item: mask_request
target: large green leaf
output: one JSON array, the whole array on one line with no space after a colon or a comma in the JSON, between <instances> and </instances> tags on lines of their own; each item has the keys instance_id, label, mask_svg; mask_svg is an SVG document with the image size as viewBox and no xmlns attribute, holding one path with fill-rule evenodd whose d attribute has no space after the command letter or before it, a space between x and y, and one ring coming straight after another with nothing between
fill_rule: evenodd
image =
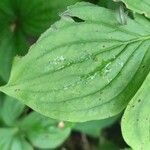
<instances>
[{"instance_id":1,"label":"large green leaf","mask_svg":"<svg viewBox=\"0 0 150 150\"><path fill-rule=\"evenodd\" d=\"M25 133L28 139L35 147L40 148L44 148L42 149L49 148L55 148L62 144L66 139L69 135L70 133L70 129L69 127L65 125L64 128L59 128L59 122L55 120L45 117L35 112L33 112L25 118L23 120L21 123L20 127Z\"/></svg>"},{"instance_id":2,"label":"large green leaf","mask_svg":"<svg viewBox=\"0 0 150 150\"><path fill-rule=\"evenodd\" d=\"M150 148L150 108L149 110L150 102L150 74L149 74L141 87L127 107L127 108L125 111L125 113L122 120L122 129L123 135L127 143L135 150L149 150Z\"/></svg>"},{"instance_id":3,"label":"large green leaf","mask_svg":"<svg viewBox=\"0 0 150 150\"><path fill-rule=\"evenodd\" d=\"M147 17L150 18L150 1L148 0L122 0L126 5L126 7L134 11L135 12L142 14L143 14Z\"/></svg>"},{"instance_id":4,"label":"large green leaf","mask_svg":"<svg viewBox=\"0 0 150 150\"><path fill-rule=\"evenodd\" d=\"M121 112L126 106L129 101L134 95L143 82L150 69L150 31L149 22L147 21L148 26L144 26L138 22L128 18L128 24L123 26L117 21L116 14L112 11L87 3L77 3L76 5L68 7L68 9L62 16L61 20L55 24L41 36L39 40L31 47L29 53L24 57L20 59L18 57L14 62L10 79L7 85L3 87L0 87L0 90L18 99L35 110L51 118L72 121L84 121L101 119L113 116Z\"/></svg>"},{"instance_id":5,"label":"large green leaf","mask_svg":"<svg viewBox=\"0 0 150 150\"><path fill-rule=\"evenodd\" d=\"M23 111L25 107L25 105L24 105L20 102L8 96L6 96L3 103L3 107L1 108L1 112L2 118L6 125L10 126L15 125L18 118L21 114Z\"/></svg>"}]
</instances>

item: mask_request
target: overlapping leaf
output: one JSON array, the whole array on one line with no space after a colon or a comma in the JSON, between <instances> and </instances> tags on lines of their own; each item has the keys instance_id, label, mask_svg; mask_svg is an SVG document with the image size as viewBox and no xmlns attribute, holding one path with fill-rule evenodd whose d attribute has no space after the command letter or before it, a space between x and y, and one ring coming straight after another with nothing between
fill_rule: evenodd
<instances>
[{"instance_id":1,"label":"overlapping leaf","mask_svg":"<svg viewBox=\"0 0 150 150\"><path fill-rule=\"evenodd\" d=\"M150 18L150 1L148 0L121 0L127 5L125 6L135 12L142 14L144 14L146 17Z\"/></svg>"},{"instance_id":2,"label":"overlapping leaf","mask_svg":"<svg viewBox=\"0 0 150 150\"><path fill-rule=\"evenodd\" d=\"M32 146L25 140L23 136L19 135L19 130L16 126L16 128L12 127L8 128L0 128L0 149L3 150L33 150Z\"/></svg>"},{"instance_id":3,"label":"overlapping leaf","mask_svg":"<svg viewBox=\"0 0 150 150\"><path fill-rule=\"evenodd\" d=\"M11 126L15 125L17 120L23 111L25 107L25 105L24 105L18 101L17 101L14 99L7 96L4 98L4 100L3 105L1 109L1 113L2 117L3 120L6 125Z\"/></svg>"},{"instance_id":4,"label":"overlapping leaf","mask_svg":"<svg viewBox=\"0 0 150 150\"><path fill-rule=\"evenodd\" d=\"M150 102L150 73L137 93L127 107L127 108L125 111L125 113L122 120L122 129L123 135L126 141L133 149L138 150L144 149L145 150L149 150L150 148L150 114L149 116L150 108L149 110Z\"/></svg>"},{"instance_id":5,"label":"overlapping leaf","mask_svg":"<svg viewBox=\"0 0 150 150\"><path fill-rule=\"evenodd\" d=\"M63 128L59 128L59 122L55 120L51 119L48 118L41 115L37 113L34 112L30 114L30 115L23 119L20 126L25 132L27 137L35 147L39 148L48 149L46 148L51 148L52 149L57 147L63 143L65 139L69 136L70 132L70 127L65 125Z\"/></svg>"},{"instance_id":6,"label":"overlapping leaf","mask_svg":"<svg viewBox=\"0 0 150 150\"><path fill-rule=\"evenodd\" d=\"M24 105L14 99L7 97L3 103L3 107L0 109L1 113L1 117L3 122L3 126L0 129L0 149L5 150L32 150L33 146L39 148L47 149L51 148L55 148L62 144L67 138L70 134L70 129L72 124L66 123L61 128L59 125L59 121L54 120L43 116L35 112L28 114L24 117L24 115L20 116L23 111L24 107Z\"/></svg>"},{"instance_id":7,"label":"overlapping leaf","mask_svg":"<svg viewBox=\"0 0 150 150\"><path fill-rule=\"evenodd\" d=\"M11 148L11 146L13 138L17 131L17 129L13 128L0 128L0 149L3 150L10 150Z\"/></svg>"},{"instance_id":8,"label":"overlapping leaf","mask_svg":"<svg viewBox=\"0 0 150 150\"><path fill-rule=\"evenodd\" d=\"M16 59L13 66L10 79L7 85L0 88L0 90L18 99L32 108L37 111L52 118L73 121L85 121L105 118L110 117L119 113L124 109L129 101L134 95L147 75L150 69L149 63L150 61L150 29L148 20L147 22L147 26L143 27L139 22L132 20L128 18L128 24L124 26L119 23L114 12L88 3L79 3L70 7L62 16L61 20L55 24L45 33L41 37L30 49L29 53L21 59Z\"/></svg>"},{"instance_id":9,"label":"overlapping leaf","mask_svg":"<svg viewBox=\"0 0 150 150\"><path fill-rule=\"evenodd\" d=\"M11 150L34 150L31 144L27 142L24 138L20 136L21 137L14 137L11 144Z\"/></svg>"}]
</instances>

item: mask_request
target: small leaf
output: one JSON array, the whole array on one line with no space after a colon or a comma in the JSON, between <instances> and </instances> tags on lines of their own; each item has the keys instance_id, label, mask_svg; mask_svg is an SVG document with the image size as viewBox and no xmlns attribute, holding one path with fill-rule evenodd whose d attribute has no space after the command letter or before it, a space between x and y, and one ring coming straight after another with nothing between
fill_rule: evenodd
<instances>
[{"instance_id":1,"label":"small leaf","mask_svg":"<svg viewBox=\"0 0 150 150\"><path fill-rule=\"evenodd\" d=\"M11 149L11 145L13 138L16 133L17 132L19 131L15 128L0 128L0 150L10 150Z\"/></svg>"},{"instance_id":2,"label":"small leaf","mask_svg":"<svg viewBox=\"0 0 150 150\"><path fill-rule=\"evenodd\" d=\"M3 103L3 107L1 108L1 112L2 118L6 125L10 126L15 125L16 121L23 111L25 107L25 105L24 105L20 102L15 99L12 98L8 96L6 96Z\"/></svg>"},{"instance_id":3,"label":"small leaf","mask_svg":"<svg viewBox=\"0 0 150 150\"><path fill-rule=\"evenodd\" d=\"M61 145L66 139L69 136L70 132L70 128L66 125L65 124L63 128L59 128L59 122L55 120L45 117L35 112L34 112L30 114L25 118L23 120L21 123L20 128L25 132L28 139L34 146L38 148L45 149L51 148L52 149L57 147Z\"/></svg>"},{"instance_id":4,"label":"small leaf","mask_svg":"<svg viewBox=\"0 0 150 150\"><path fill-rule=\"evenodd\" d=\"M11 150L33 150L32 146L23 138L19 137L14 137L14 139L12 141Z\"/></svg>"},{"instance_id":5,"label":"small leaf","mask_svg":"<svg viewBox=\"0 0 150 150\"><path fill-rule=\"evenodd\" d=\"M24 57L16 61L13 66L8 84L4 87L0 87L0 90L15 98L16 98L35 110L51 118L74 122L79 122L102 119L117 115L123 110L142 84L150 69L150 23L147 22L148 25L143 28L143 26L135 20L128 19L128 25L121 25L117 20L116 15L113 11L88 3L77 3L76 5L68 7L68 10L62 14L62 18L42 35L38 41L31 47L29 53Z\"/></svg>"},{"instance_id":6,"label":"small leaf","mask_svg":"<svg viewBox=\"0 0 150 150\"><path fill-rule=\"evenodd\" d=\"M148 0L121 0L127 5L125 6L135 12L142 14L144 14L146 17L150 18L150 1Z\"/></svg>"},{"instance_id":7,"label":"small leaf","mask_svg":"<svg viewBox=\"0 0 150 150\"><path fill-rule=\"evenodd\" d=\"M1 31L0 38L0 77L5 81L7 81L9 77L11 67L13 58L15 55L15 49L13 39L13 33L9 31L9 29L4 27L0 27L0 33Z\"/></svg>"},{"instance_id":8,"label":"small leaf","mask_svg":"<svg viewBox=\"0 0 150 150\"><path fill-rule=\"evenodd\" d=\"M150 72L149 74L141 87L131 101L127 107L127 109L126 109L122 119L122 128L123 136L126 142L135 150L149 150L150 148L150 114L149 116L150 110L149 108L150 104Z\"/></svg>"}]
</instances>

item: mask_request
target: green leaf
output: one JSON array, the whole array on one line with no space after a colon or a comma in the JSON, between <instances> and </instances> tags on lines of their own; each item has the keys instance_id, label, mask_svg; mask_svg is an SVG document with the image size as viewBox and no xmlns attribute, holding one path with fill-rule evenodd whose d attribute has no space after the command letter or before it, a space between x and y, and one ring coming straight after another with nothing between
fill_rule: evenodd
<instances>
[{"instance_id":1,"label":"green leaf","mask_svg":"<svg viewBox=\"0 0 150 150\"><path fill-rule=\"evenodd\" d=\"M12 6L10 0L1 0L0 3L0 18L1 22L0 20L0 25L3 25L4 26L9 24L11 20L15 19L15 14L14 14Z\"/></svg>"},{"instance_id":2,"label":"green leaf","mask_svg":"<svg viewBox=\"0 0 150 150\"><path fill-rule=\"evenodd\" d=\"M81 123L77 123L74 127L73 129L84 133L90 136L95 137L99 137L101 133L101 130L112 125L118 118L118 115L116 118L116 116L111 118L100 120L90 121Z\"/></svg>"},{"instance_id":3,"label":"green leaf","mask_svg":"<svg viewBox=\"0 0 150 150\"><path fill-rule=\"evenodd\" d=\"M15 128L0 128L0 149L3 150L33 150L32 146L22 137L21 136L20 137L18 133L19 129Z\"/></svg>"},{"instance_id":4,"label":"green leaf","mask_svg":"<svg viewBox=\"0 0 150 150\"><path fill-rule=\"evenodd\" d=\"M147 75L150 69L150 31L149 22L147 22L148 25L144 27L139 23L128 18L128 24L123 26L118 21L114 12L104 8L99 7L89 3L77 3L76 5L68 7L67 11L63 13L61 20L55 24L41 36L39 40L31 47L29 53L24 57L16 60L13 66L10 79L7 85L3 87L0 87L0 90L15 98L16 98L35 110L51 118L74 122L79 122L102 119L110 117L120 113L126 106L130 100L135 94Z\"/></svg>"},{"instance_id":5,"label":"green leaf","mask_svg":"<svg viewBox=\"0 0 150 150\"><path fill-rule=\"evenodd\" d=\"M15 5L17 13L18 11L20 12L19 16L21 20L22 29L28 34L37 36L39 35L47 29L52 23L58 19L58 13L65 9L66 6L73 4L80 0L53 0L55 1L49 0L31 0L33 1L27 0L24 0L20 1L16 1Z\"/></svg>"},{"instance_id":6,"label":"green leaf","mask_svg":"<svg viewBox=\"0 0 150 150\"><path fill-rule=\"evenodd\" d=\"M122 130L125 141L134 149L137 150L141 150L141 149L145 150L149 150L150 148L150 114L149 116L150 108L149 110L150 102L150 72L143 84L127 107L127 108L125 111L125 113L122 119Z\"/></svg>"},{"instance_id":7,"label":"green leaf","mask_svg":"<svg viewBox=\"0 0 150 150\"><path fill-rule=\"evenodd\" d=\"M127 5L125 6L135 12L142 14L144 14L146 17L150 18L150 1L148 0L121 0Z\"/></svg>"},{"instance_id":8,"label":"green leaf","mask_svg":"<svg viewBox=\"0 0 150 150\"><path fill-rule=\"evenodd\" d=\"M12 141L11 150L33 150L32 146L23 138L19 137L15 137Z\"/></svg>"},{"instance_id":9,"label":"green leaf","mask_svg":"<svg viewBox=\"0 0 150 150\"><path fill-rule=\"evenodd\" d=\"M15 54L15 51L13 39L13 34L10 30L9 28L0 26L0 33L1 31L0 38L0 77L5 81L7 81L9 77L11 67L13 58Z\"/></svg>"},{"instance_id":10,"label":"green leaf","mask_svg":"<svg viewBox=\"0 0 150 150\"><path fill-rule=\"evenodd\" d=\"M0 127L3 122L2 119L2 113L1 113L3 102L3 95L4 94L0 93Z\"/></svg>"},{"instance_id":11,"label":"green leaf","mask_svg":"<svg viewBox=\"0 0 150 150\"><path fill-rule=\"evenodd\" d=\"M48 148L46 149L50 148L52 149L57 147L63 143L69 135L70 133L70 128L65 125L64 128L59 128L59 122L55 120L45 117L35 112L34 112L30 114L25 118L23 120L21 123L20 128L25 132L28 139L35 147L43 149Z\"/></svg>"},{"instance_id":12,"label":"green leaf","mask_svg":"<svg viewBox=\"0 0 150 150\"><path fill-rule=\"evenodd\" d=\"M11 145L14 135L19 131L15 128L0 128L0 149L3 150L10 150L11 149Z\"/></svg>"},{"instance_id":13,"label":"green leaf","mask_svg":"<svg viewBox=\"0 0 150 150\"><path fill-rule=\"evenodd\" d=\"M3 107L1 108L1 112L2 118L6 125L10 126L15 125L16 122L18 118L21 114L23 111L25 107L25 105L24 105L20 102L15 99L12 98L8 96L6 96L3 103Z\"/></svg>"},{"instance_id":14,"label":"green leaf","mask_svg":"<svg viewBox=\"0 0 150 150\"><path fill-rule=\"evenodd\" d=\"M14 39L15 47L17 55L22 56L23 56L27 53L29 46L29 44L27 40L26 36L23 32L22 30L19 30L15 31L14 35L15 33Z\"/></svg>"},{"instance_id":15,"label":"green leaf","mask_svg":"<svg viewBox=\"0 0 150 150\"><path fill-rule=\"evenodd\" d=\"M104 7L115 10L117 9L119 5L117 4L119 3L116 3L112 0L98 0L98 5L102 6L103 7Z\"/></svg>"},{"instance_id":16,"label":"green leaf","mask_svg":"<svg viewBox=\"0 0 150 150\"><path fill-rule=\"evenodd\" d=\"M0 76L4 81L8 81L8 80L10 73L11 68L13 59L16 54L20 54L22 55L26 53L29 46L27 45L27 41L25 41L25 38L23 34L18 32L11 31L10 27L2 27L1 25L0 30L1 31L0 38L0 70Z\"/></svg>"},{"instance_id":17,"label":"green leaf","mask_svg":"<svg viewBox=\"0 0 150 150\"><path fill-rule=\"evenodd\" d=\"M120 150L115 144L109 141L105 141L105 142L101 144L99 149L96 150L102 149L100 150Z\"/></svg>"}]
</instances>

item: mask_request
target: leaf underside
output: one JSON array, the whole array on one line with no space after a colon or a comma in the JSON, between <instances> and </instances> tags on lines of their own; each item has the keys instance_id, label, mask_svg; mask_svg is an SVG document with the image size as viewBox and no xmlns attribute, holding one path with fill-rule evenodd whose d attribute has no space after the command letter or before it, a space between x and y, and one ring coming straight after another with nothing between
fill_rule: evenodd
<instances>
[{"instance_id":1,"label":"leaf underside","mask_svg":"<svg viewBox=\"0 0 150 150\"><path fill-rule=\"evenodd\" d=\"M140 20L131 20L129 17L127 25L121 25L117 19L116 13L107 9L99 7L89 3L77 3L76 5L68 7L68 10L63 13L60 21L57 22L48 29L30 49L28 54L24 57L20 59L17 58L14 62L10 79L7 85L3 87L0 87L0 90L18 99L35 110L43 114L52 118L75 122L75 120L79 122L107 118L113 116L121 112L126 106L129 101L134 95L143 82L150 69L150 25L149 21L144 18ZM143 22L148 25L143 27Z\"/></svg>"},{"instance_id":2,"label":"leaf underside","mask_svg":"<svg viewBox=\"0 0 150 150\"><path fill-rule=\"evenodd\" d=\"M122 130L124 138L126 141L133 149L138 150L149 150L150 148L150 117L149 113L150 99L150 74L149 74L141 87L132 100L127 107L127 108L125 111L125 113L122 120Z\"/></svg>"}]
</instances>

